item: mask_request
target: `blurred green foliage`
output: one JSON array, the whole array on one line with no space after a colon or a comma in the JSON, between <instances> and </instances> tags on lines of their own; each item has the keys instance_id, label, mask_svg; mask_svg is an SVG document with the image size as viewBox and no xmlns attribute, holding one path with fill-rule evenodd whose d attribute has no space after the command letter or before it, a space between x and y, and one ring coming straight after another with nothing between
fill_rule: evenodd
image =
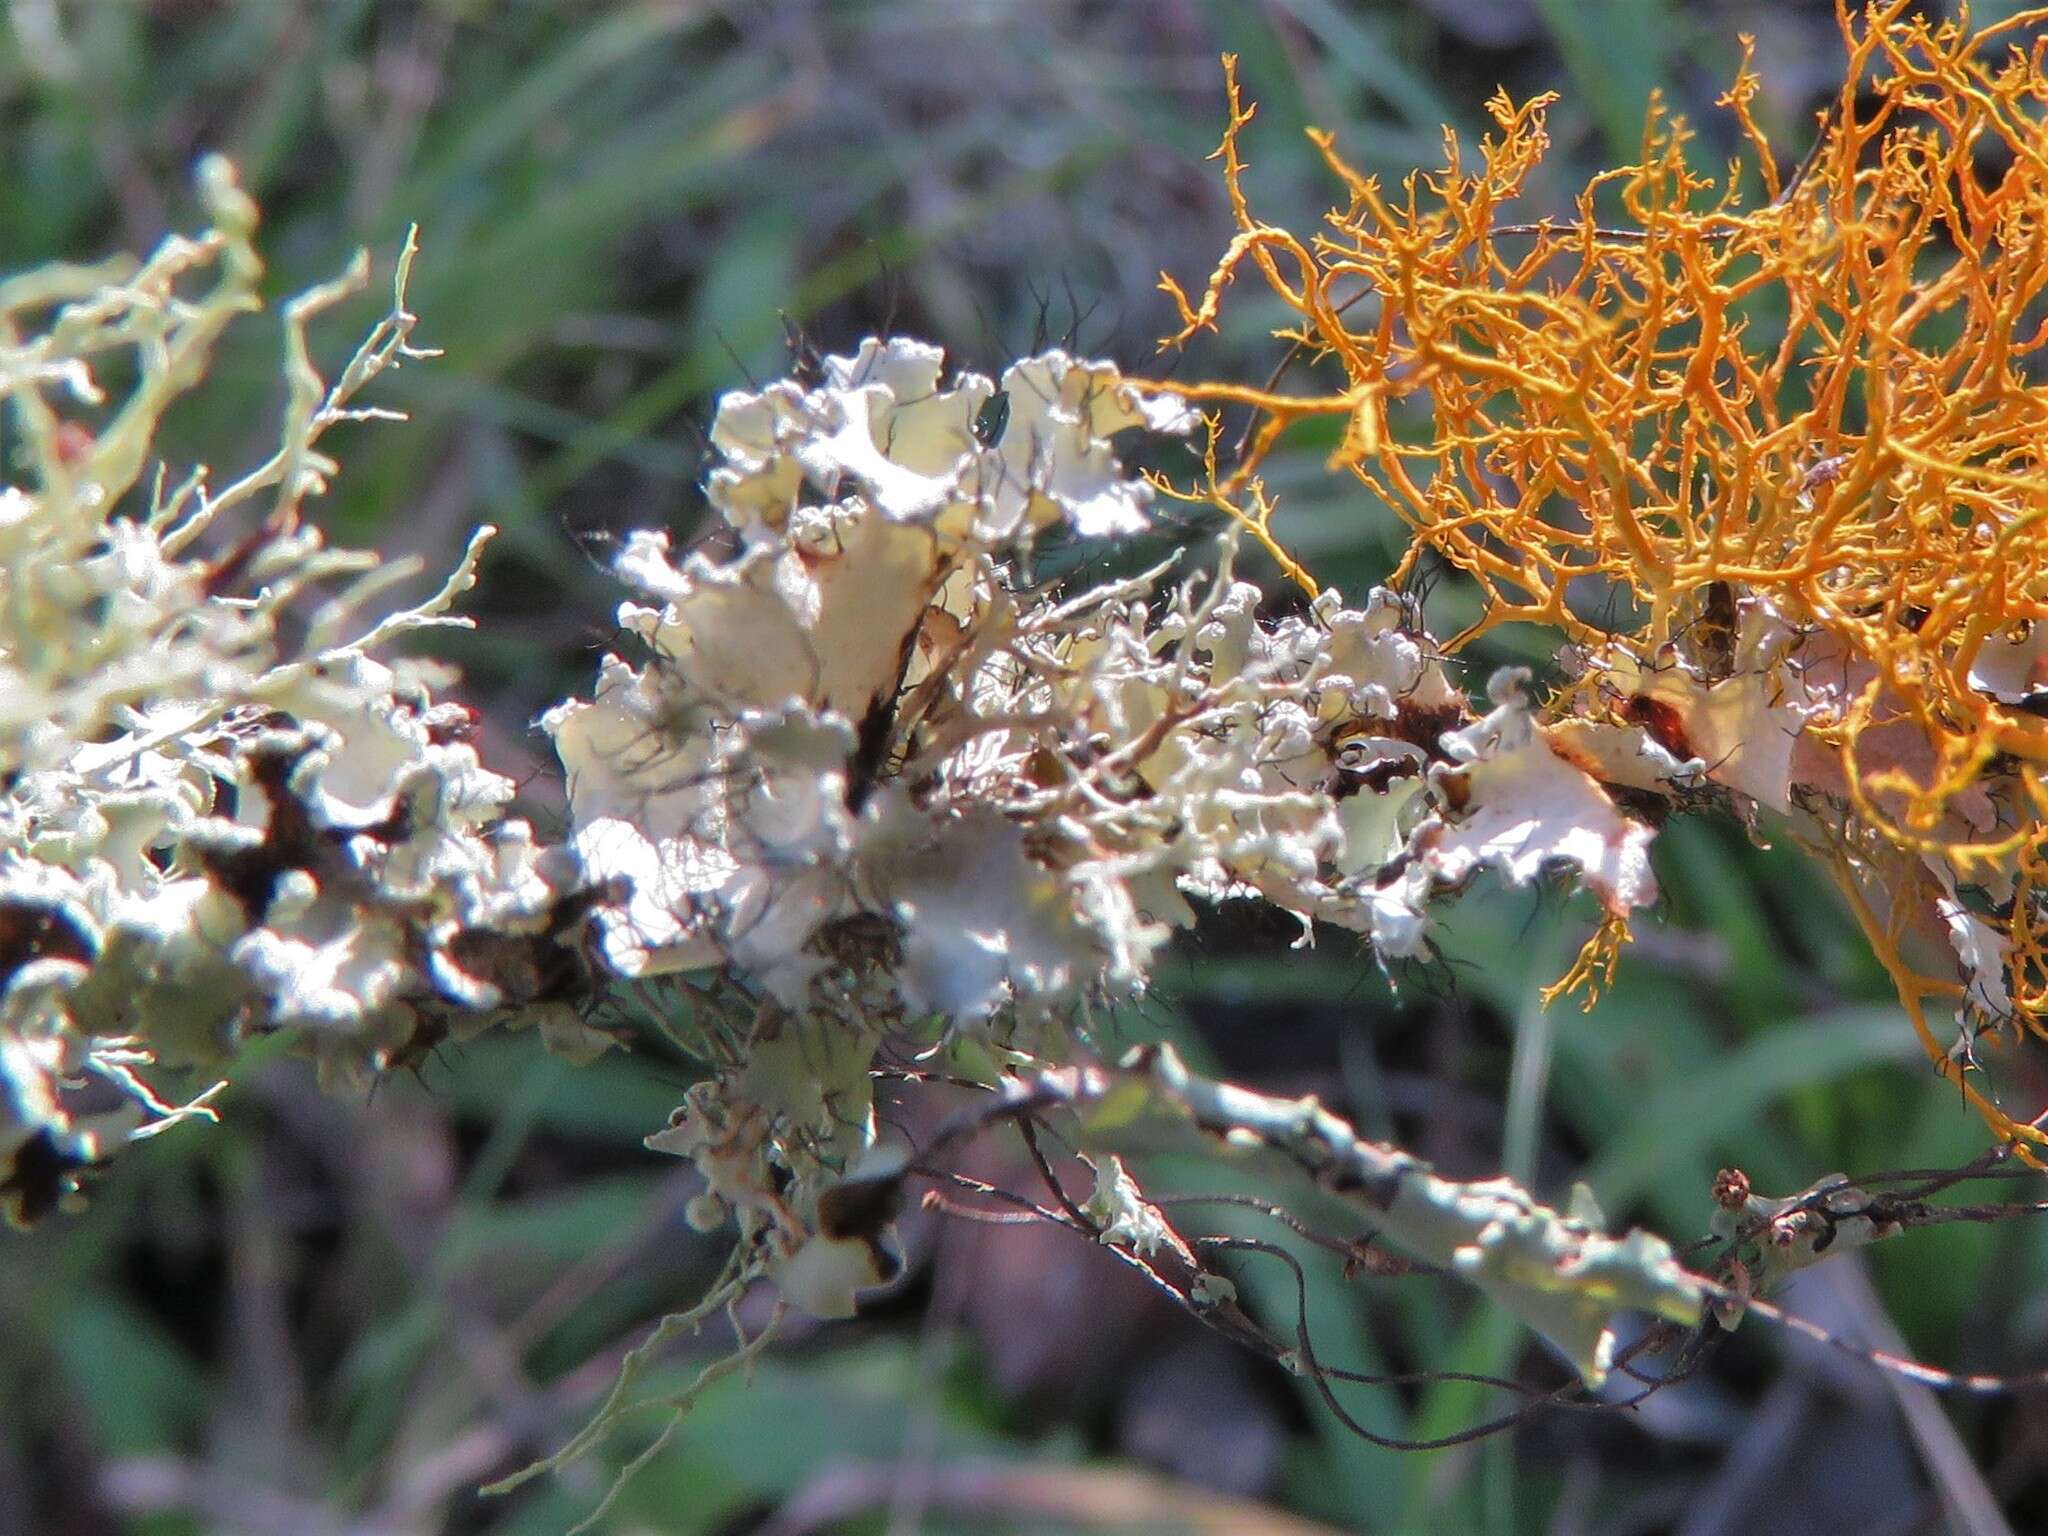
<instances>
[{"instance_id":1,"label":"blurred green foliage","mask_svg":"<svg viewBox=\"0 0 2048 1536\"><path fill-rule=\"evenodd\" d=\"M1765 32L1766 122L1795 153L1840 48L1825 6L1632 0L1341 4L1341 0L786 0L782 3L294 0L14 0L0 26L0 245L6 267L145 244L188 221L187 169L201 149L228 151L266 212L274 296L333 274L359 243L388 258L409 221L423 226L414 302L444 360L398 381L413 423L336 434L345 470L323 512L337 539L441 558L486 517L509 529L478 593L486 624L458 654L493 719L495 761L538 760L523 723L585 671L617 594L577 549L629 525L695 525L696 425L718 388L785 370L782 314L825 347L893 322L986 369L1079 321L1080 341L1141 364L1164 325L1155 272L1205 273L1227 236L1207 153L1222 126L1218 52L1233 51L1262 114L1249 142L1261 205L1277 223L1311 224L1328 190L1300 129L1331 127L1355 163L1393 179L1437 159L1444 124L1474 135L1492 86L1563 91L1542 195L1560 203L1588 170L1633 147L1652 90L1700 120L1710 160L1733 142L1711 110L1745 26ZM690 1074L648 1048L575 1072L511 1035L460 1050L364 1103L325 1102L283 1064L231 1095L223 1127L182 1129L123 1162L86 1213L0 1247L0 1531L560 1531L594 1504L631 1443L574 1476L490 1505L468 1491L557 1440L649 1318L695 1297L720 1255L681 1226L682 1176L639 1148ZM1209 923L1123 1028L1265 1084L1322 1092L1461 1175L1507 1169L1552 1194L1583 1171L1609 1212L1683 1240L1704 1230L1714 1169L1736 1161L1766 1190L1789 1190L1828 1170L1947 1164L1978 1151L1978 1123L1927 1075L1879 972L1817 871L1728 827L1675 823L1656 844L1667 909L1595 1011L1536 1015L1530 1001L1584 932L1586 914L1489 891L1461 904L1441 968L1392 991L1346 940L1276 959L1288 937ZM1105 1272L986 1239L971 1252L925 1239L928 1274L864 1322L808 1335L710 1396L618 1505L607 1530L736 1531L852 1459L911 1467L973 1457L1082 1472L1131 1450L1149 1355L1080 1301L1053 1317L1072 1338L1009 1341L961 1295L965 1279L1032 1262L1072 1286ZM1561 1416L1481 1446L1402 1457L1359 1444L1292 1383L1235 1377L1208 1355L1188 1421L1239 1436L1278 1425L1280 1453L1249 1494L1349 1530L1510 1532L1663 1529L1677 1503L1726 1493L1746 1404L1782 1367L1754 1325L1736 1337L1690 1430ZM2038 1360L2048 1316L2029 1292L2048 1255L2036 1230L2010 1225L1919 1235L1874 1254L1879 1294L1915 1352L1972 1369ZM1425 1277L1345 1283L1335 1260L1310 1254L1309 1322L1324 1356L1361 1368L1562 1375L1455 1285ZM1400 535L1303 442L1274 471L1284 534L1322 578L1360 589L1386 570ZM237 332L205 409L177 417L170 451L234 464L274 436L276 334L262 322ZM2031 1409L1967 1407L1956 1421L2001 1494L2045 1506ZM1500 1407L1485 1387L1354 1391L1354 1412L1383 1433L1438 1435ZM1264 377L1272 308L1245 291L1226 332L1186 365ZM1844 1481L1919 1487L1911 1440L1867 1402L1866 1439ZM1242 1288L1268 1317L1292 1321L1292 1280L1247 1261ZM935 1505L923 1530L1054 1529ZM1159 1186L1215 1191L1215 1168L1167 1166ZM1750 1530L1799 1529L1757 1484ZM1439 631L1456 628L1458 593L1447 584L1431 607ZM884 1530L882 1509L832 1529Z\"/></svg>"}]
</instances>

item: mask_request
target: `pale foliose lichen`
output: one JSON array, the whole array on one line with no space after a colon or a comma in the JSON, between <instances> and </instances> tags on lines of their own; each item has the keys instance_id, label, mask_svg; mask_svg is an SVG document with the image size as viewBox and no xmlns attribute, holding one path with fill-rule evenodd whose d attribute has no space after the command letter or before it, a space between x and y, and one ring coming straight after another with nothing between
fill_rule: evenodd
<instances>
[{"instance_id":1,"label":"pale foliose lichen","mask_svg":"<svg viewBox=\"0 0 2048 1536\"><path fill-rule=\"evenodd\" d=\"M1157 594L1163 569L1081 591L1034 587L1024 576L1033 536L1060 524L1076 536L1143 530L1150 486L1116 476L1104 432L1192 425L1170 396L1140 395L1109 366L1050 354L1010 369L1004 392L1022 400L999 443L982 440L988 382L968 374L942 388L939 355L910 341L868 341L855 356L827 358L817 385L788 380L723 402L712 437L729 461L711 474L712 497L740 538L675 562L661 532L633 534L616 566L649 601L620 608L636 657L608 656L591 699L565 702L545 718L568 776L577 847L593 877L629 884L630 897L600 912L606 956L626 976L725 962L758 977L783 1009L807 1008L845 924L873 920L890 935L890 980L904 1009L970 1024L1008 1010L1042 1011L1100 988L1135 990L1169 927L1191 920L1190 900L1250 896L1369 935L1384 956L1421 951L1429 897L1486 867L1519 884L1568 868L1617 916L1655 897L1644 854L1651 830L1619 812L1588 758L1633 751L1650 774L1697 774L1617 727L1545 733L1504 674L1493 713L1476 721L1409 607L1381 590L1355 610L1328 592L1304 616L1262 619L1258 589L1231 577L1231 557Z\"/></svg>"},{"instance_id":2,"label":"pale foliose lichen","mask_svg":"<svg viewBox=\"0 0 2048 1536\"><path fill-rule=\"evenodd\" d=\"M1110 439L1123 430L1182 436L1197 424L1174 397L1058 352L1019 361L1001 380L945 376L940 352L912 341L872 339L801 378L724 398L714 425L710 500L729 527L679 558L661 531L630 535L615 566L635 592L592 692L545 715L569 784L573 845L591 882L614 893L596 912L603 956L626 978L714 967L759 989L753 1012L727 1020L729 1067L698 1087L650 1146L693 1159L709 1187L691 1219L737 1218L745 1245L792 1303L824 1316L849 1315L857 1292L890 1276L886 1212L871 1201L857 1231L828 1214L874 1180L873 1059L887 1037L976 1042L1018 1071L1088 1046L1088 1004L1140 992L1171 929L1194 921L1196 903L1259 899L1297 916L1305 943L1319 922L1357 931L1387 961L1426 953L1431 899L1487 870L1516 885L1561 872L1595 896L1611 927L1654 897L1649 823L1620 809L1612 782L1674 796L1703 775L1626 725L1543 726L1511 671L1492 680L1492 712L1476 716L1411 604L1383 589L1353 608L1326 591L1302 614L1266 617L1258 588L1233 577L1233 541L1176 579L1178 561L1094 586L1032 581L1033 543L1056 529L1073 541L1146 532L1153 485L1120 469ZM1104 1239L1149 1247L1133 1185Z\"/></svg>"},{"instance_id":3,"label":"pale foliose lichen","mask_svg":"<svg viewBox=\"0 0 2048 1536\"><path fill-rule=\"evenodd\" d=\"M83 1168L207 1105L208 1089L178 1106L160 1094L169 1068L204 1086L254 1037L286 1030L332 1083L355 1084L515 1005L567 1043L594 1046L572 1006L582 990L576 862L506 815L514 785L478 761L470 709L433 698L441 668L371 654L408 630L466 622L447 611L472 584L486 530L429 599L376 620L367 609L412 567L329 547L299 512L337 470L318 445L335 424L392 415L356 398L380 373L422 356L403 297L411 245L400 258L393 307L331 384L314 369L305 328L315 315L363 286L368 262L285 308L286 401L278 451L225 486L200 468L177 480L151 458L157 422L177 397L203 385L212 348L230 321L259 307L254 209L217 159L198 178L213 228L198 238L171 237L146 261L45 269L0 284L0 383L13 451L0 497L0 1181L9 1217L28 1221L62 1201Z\"/></svg>"},{"instance_id":4,"label":"pale foliose lichen","mask_svg":"<svg viewBox=\"0 0 2048 1536\"><path fill-rule=\"evenodd\" d=\"M1321 927L1355 931L1384 963L1429 954L1433 903L1484 875L1513 886L1555 879L1592 897L1598 927L1562 986L1595 988L1658 886L1648 856L1659 826L1682 810L1791 814L1817 803L1809 729L1848 708L1858 681L1766 599L1739 595L1647 661L1627 649L1569 645L1558 658L1565 685L1539 697L1520 668L1486 677L1483 709L1403 594L1318 592L1304 610L1276 615L1235 571L1235 541L1119 579L1035 581L1035 543L1148 532L1152 484L1118 470L1110 433L1185 434L1195 424L1173 396L1057 353L1016 364L996 391L915 342L870 339L854 353L720 406L709 498L728 526L680 558L660 531L627 538L616 569L635 591L592 693L545 716L566 772L575 849L597 890L599 949L613 972L640 980L705 968L744 985L736 995L678 994L695 1032L677 1038L714 1067L649 1146L693 1161L706 1183L690 1221L739 1228L736 1278L768 1278L786 1306L837 1319L898 1273L892 1222L914 1168L877 1134L874 1081L892 1046L945 1057L949 1077L982 1082L1004 1112L1069 1110L1096 1188L1069 1218L1208 1316L1227 1310L1235 1290L1181 1238L1113 1150L1133 1119L1190 1121L1218 1149L1285 1153L1399 1248L1462 1278L1550 1340L1593 1387L1617 1367L1615 1315L1630 1309L1693 1328L1731 1293L1648 1232L1610 1235L1588 1195L1559 1212L1507 1179L1449 1182L1402 1150L1372 1144L1312 1101L1278 1101L1189 1074L1169 1050L1121 1072L1097 1066L1113 1042L1092 1031L1093 1005L1142 992L1169 936L1205 903L1257 900L1295 916L1304 943ZM1989 1008L2002 971L1995 936L1951 891L1948 924ZM562 1465L613 1421L612 1404L543 1467Z\"/></svg>"}]
</instances>

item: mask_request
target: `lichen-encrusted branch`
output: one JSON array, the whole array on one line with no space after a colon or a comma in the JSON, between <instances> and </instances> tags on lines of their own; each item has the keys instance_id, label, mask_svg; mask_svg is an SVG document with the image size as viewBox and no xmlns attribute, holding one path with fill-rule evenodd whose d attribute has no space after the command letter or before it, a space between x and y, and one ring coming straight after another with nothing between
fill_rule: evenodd
<instances>
[{"instance_id":1,"label":"lichen-encrusted branch","mask_svg":"<svg viewBox=\"0 0 2048 1536\"><path fill-rule=\"evenodd\" d=\"M1162 1121L1188 1123L1227 1149L1264 1149L1287 1157L1332 1193L1356 1206L1391 1244L1468 1281L1553 1343L1575 1366L1588 1386L1599 1386L1613 1364L1615 1314L1633 1308L1688 1327L1698 1322L1714 1284L1684 1269L1665 1240L1637 1229L1619 1238L1606 1235L1588 1191L1580 1185L1568 1213L1544 1205L1510 1179L1451 1182L1409 1152L1368 1140L1312 1097L1286 1100L1194 1074L1169 1045L1138 1052L1123 1067L1050 1070L1019 1083L1014 1091L1077 1108L1088 1144L1113 1146Z\"/></svg>"},{"instance_id":2,"label":"lichen-encrusted branch","mask_svg":"<svg viewBox=\"0 0 2048 1536\"><path fill-rule=\"evenodd\" d=\"M405 288L415 242L401 253L389 312L329 385L314 363L308 324L368 282L369 257L284 307L286 401L277 450L215 495L205 469L138 491L163 413L183 394L201 388L219 336L257 303L256 212L224 160L208 159L198 176L212 231L168 240L144 262L51 270L0 286L0 396L19 424L28 477L0 487L0 1212L25 1223L76 1193L81 1171L151 1131L199 1115L250 1040L289 1029L330 1080L354 1084L515 1010L557 1044L588 1051L606 1040L578 1022L591 986L577 931L586 907L575 862L505 815L514 785L478 760L472 711L434 699L429 668L370 654L407 630L468 622L447 612L473 581L486 527L436 594L378 621L366 611L417 567L326 545L299 510L337 471L315 445L335 422L396 416L358 398L384 372L433 353L414 345ZM205 1073L182 1108L158 1091L160 1068Z\"/></svg>"}]
</instances>

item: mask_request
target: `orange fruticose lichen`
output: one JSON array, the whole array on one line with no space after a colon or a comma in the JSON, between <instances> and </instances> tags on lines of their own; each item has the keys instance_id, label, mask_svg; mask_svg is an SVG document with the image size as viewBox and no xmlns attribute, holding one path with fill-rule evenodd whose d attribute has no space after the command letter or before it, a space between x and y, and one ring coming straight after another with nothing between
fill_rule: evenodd
<instances>
[{"instance_id":1,"label":"orange fruticose lichen","mask_svg":"<svg viewBox=\"0 0 2048 1536\"><path fill-rule=\"evenodd\" d=\"M1739 162L1715 179L1692 167L1685 124L1652 104L1637 163L1594 177L1568 220L1513 222L1546 146L1545 97L1518 105L1499 94L1476 166L1447 132L1445 168L1389 190L1346 165L1327 134L1311 136L1347 196L1313 240L1259 222L1246 199L1239 137L1251 117L1230 71L1230 120L1220 151L1239 231L1196 302L1166 279L1184 322L1174 344L1215 323L1224 289L1248 263L1301 319L1281 336L1343 374L1343 387L1323 393L1176 383L1183 395L1256 411L1241 460L1205 488L1282 559L1257 471L1288 429L1312 416L1343 422L1333 461L1404 519L1412 535L1396 584L1431 550L1478 584L1485 611L1449 648L1516 620L1652 672L1678 641L1725 623L1732 596L1795 629L1805 664L1835 670L1838 702L1807 716L1792 784L1940 1070L1963 1076L1922 1015L1923 1001L1966 989L1918 973L1899 953L1911 924L1961 887L1996 890L1981 921L2004 947L2011 1018L2048 1037L2048 634L2048 459L2048 7L1982 26L1907 17L1905 0L1854 12L1837 3L1848 68L1810 154L1784 179L1751 106L1759 84L1748 56L1723 99L1752 150L1765 195L1745 206ZM1551 714L1614 715L1593 677L1550 702ZM2001 1133L2043 1146L2048 1139L1962 1085ZM1979 670L1991 654L2020 659L2019 686L1988 687ZM1587 616L1589 589L1628 613L1618 631Z\"/></svg>"}]
</instances>

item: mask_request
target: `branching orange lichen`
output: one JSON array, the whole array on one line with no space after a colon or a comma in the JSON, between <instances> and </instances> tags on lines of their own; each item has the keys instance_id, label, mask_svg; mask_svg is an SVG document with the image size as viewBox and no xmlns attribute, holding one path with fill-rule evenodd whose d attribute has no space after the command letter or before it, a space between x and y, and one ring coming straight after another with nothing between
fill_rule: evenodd
<instances>
[{"instance_id":1,"label":"branching orange lichen","mask_svg":"<svg viewBox=\"0 0 2048 1536\"><path fill-rule=\"evenodd\" d=\"M1145 478L1159 492L1174 500L1213 506L1252 537L1274 559L1284 578L1298 585L1311 599L1318 595L1319 587L1299 561L1280 543L1271 526L1275 507L1258 476L1235 476L1227 484L1218 471L1218 449L1222 428L1217 415L1204 417L1205 443L1203 452L1204 478L1194 490L1183 490L1164 474L1149 471Z\"/></svg>"},{"instance_id":2,"label":"branching orange lichen","mask_svg":"<svg viewBox=\"0 0 2048 1536\"><path fill-rule=\"evenodd\" d=\"M1908 17L1906 0L1852 10L1837 0L1848 68L1809 155L1785 178L1750 107L1758 85L1748 54L1724 97L1755 160L1764 200L1745 203L1740 162L1713 178L1693 168L1686 125L1653 102L1637 162L1592 178L1568 221L1517 223L1518 207L1546 150L1545 97L1519 105L1496 95L1476 165L1447 132L1445 166L1389 189L1347 165L1327 134L1311 135L1346 197L1310 241L1261 223L1250 209L1238 141L1251 117L1227 59L1230 119L1219 153L1239 231L1196 300L1166 278L1181 318L1174 344L1217 322L1224 289L1248 263L1301 319L1281 335L1341 372L1343 386L1304 394L1223 384L1175 386L1198 401L1255 410L1242 460L1208 488L1221 505L1255 482L1262 461L1298 421L1337 416L1344 430L1333 460L1403 518L1412 538L1397 583L1431 550L1478 584L1486 608L1452 649L1508 621L1534 622L1649 671L1731 591L1799 629L1805 656L1840 669L1840 702L1813 715L1801 747L1820 766L1794 797L1885 846L1894 912L1962 887L1994 890L1984 920L2008 947L2012 1016L2036 1034L2048 1028L2048 674L1998 689L1978 675L1988 656L2033 658L2048 604L2048 7L1985 26ZM1932 984L1907 968L1843 862L1841 874L1941 1071L1962 1080L1920 1010ZM1619 633L1590 616L1588 591L1628 599ZM1553 701L1554 712L1596 712L1597 686ZM1978 1106L2002 1132L2048 1144L1981 1099ZM1277 554L1265 516L1237 514Z\"/></svg>"}]
</instances>

